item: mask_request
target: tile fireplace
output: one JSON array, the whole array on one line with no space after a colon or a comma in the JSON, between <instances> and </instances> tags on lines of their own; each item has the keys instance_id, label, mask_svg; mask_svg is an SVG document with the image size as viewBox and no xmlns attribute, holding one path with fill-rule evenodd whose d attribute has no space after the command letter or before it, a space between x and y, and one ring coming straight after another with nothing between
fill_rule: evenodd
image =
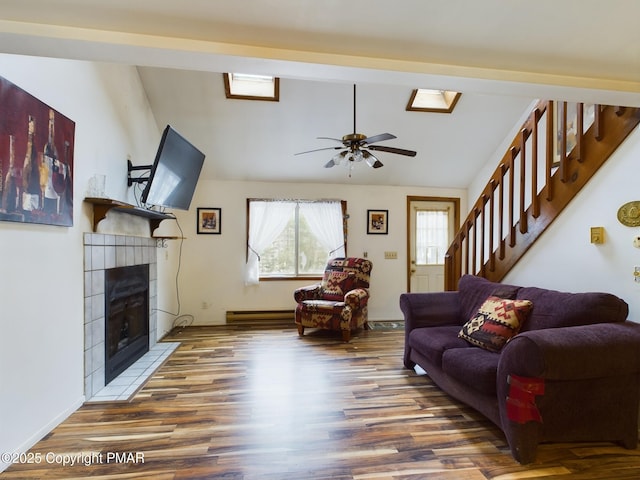
<instances>
[{"instance_id":1,"label":"tile fireplace","mask_svg":"<svg viewBox=\"0 0 640 480\"><path fill-rule=\"evenodd\" d=\"M135 356L156 346L157 330L157 276L156 239L135 236L94 233L84 233L84 292L85 309L84 329L85 399L90 399L128 366L126 361L116 360L116 367L108 366L106 360L110 351L118 349L118 344L123 349L133 351ZM111 272L126 267L125 282L115 287L107 287L107 281ZM113 327L113 337L110 341L106 332L106 320L110 313L115 317L117 326ZM133 313L142 315L149 320L142 327L132 325L129 316ZM107 312L107 296L119 297L115 312ZM135 292L131 295L123 295L131 286ZM125 305L130 313L124 313ZM141 294L140 283L144 284Z\"/></svg>"}]
</instances>

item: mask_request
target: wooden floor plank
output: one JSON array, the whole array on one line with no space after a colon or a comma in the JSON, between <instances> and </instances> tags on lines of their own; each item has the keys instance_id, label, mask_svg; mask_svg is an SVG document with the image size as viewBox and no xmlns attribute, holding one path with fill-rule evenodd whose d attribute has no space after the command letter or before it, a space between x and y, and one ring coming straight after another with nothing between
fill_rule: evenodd
<instances>
[{"instance_id":1,"label":"wooden floor plank","mask_svg":"<svg viewBox=\"0 0 640 480\"><path fill-rule=\"evenodd\" d=\"M330 332L310 331L300 338L294 328L282 328L234 325L222 327L193 327L175 331L165 340L183 343L130 402L86 404L34 446L30 453L41 458L40 463L15 465L0 474L0 478L129 479L147 478L162 479L302 480L307 479L407 480L424 479L434 480L603 479L640 479L640 450L627 450L610 443L556 444L540 446L538 462L527 466L518 465L511 457L502 432L476 412L452 399L431 382L428 376L420 376L402 366L404 331L369 330L357 332L349 344L342 343L340 336ZM77 458L75 465L62 465L62 458ZM137 454L145 460L135 462Z\"/></svg>"}]
</instances>

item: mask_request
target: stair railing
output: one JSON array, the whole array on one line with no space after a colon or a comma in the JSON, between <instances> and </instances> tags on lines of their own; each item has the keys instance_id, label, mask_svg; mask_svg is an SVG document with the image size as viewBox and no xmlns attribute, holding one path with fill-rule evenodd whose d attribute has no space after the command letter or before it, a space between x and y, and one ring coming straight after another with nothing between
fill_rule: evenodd
<instances>
[{"instance_id":1,"label":"stair railing","mask_svg":"<svg viewBox=\"0 0 640 480\"><path fill-rule=\"evenodd\" d=\"M455 290L460 277L467 273L481 276L499 282L606 160L640 121L640 109L563 102L539 101L518 133L459 229L445 256L445 290Z\"/></svg>"}]
</instances>

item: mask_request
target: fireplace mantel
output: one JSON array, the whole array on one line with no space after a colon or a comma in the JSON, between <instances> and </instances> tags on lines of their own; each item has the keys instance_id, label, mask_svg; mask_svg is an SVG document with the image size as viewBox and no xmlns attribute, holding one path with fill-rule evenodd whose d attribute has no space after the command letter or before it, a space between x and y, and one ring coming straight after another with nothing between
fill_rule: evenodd
<instances>
[{"instance_id":1,"label":"fireplace mantel","mask_svg":"<svg viewBox=\"0 0 640 480\"><path fill-rule=\"evenodd\" d=\"M116 200L106 198L90 197L86 197L84 201L93 205L93 232L97 232L98 225L102 220L106 218L107 213L112 209L116 211L149 219L151 232L150 233L152 237L154 232L159 226L162 221L166 219L174 219L172 215L145 209L138 207Z\"/></svg>"}]
</instances>

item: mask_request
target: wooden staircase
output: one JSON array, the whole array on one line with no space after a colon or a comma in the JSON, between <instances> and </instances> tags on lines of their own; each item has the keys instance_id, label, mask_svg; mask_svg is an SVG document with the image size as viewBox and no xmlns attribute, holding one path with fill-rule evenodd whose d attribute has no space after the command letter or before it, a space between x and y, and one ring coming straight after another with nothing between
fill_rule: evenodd
<instances>
[{"instance_id":1,"label":"wooden staircase","mask_svg":"<svg viewBox=\"0 0 640 480\"><path fill-rule=\"evenodd\" d=\"M612 154L640 121L640 109L600 105L570 104L563 102L540 101L533 110L515 138L455 236L445 256L445 290L456 290L458 281L463 274L474 274L496 282L502 279Z\"/></svg>"}]
</instances>

